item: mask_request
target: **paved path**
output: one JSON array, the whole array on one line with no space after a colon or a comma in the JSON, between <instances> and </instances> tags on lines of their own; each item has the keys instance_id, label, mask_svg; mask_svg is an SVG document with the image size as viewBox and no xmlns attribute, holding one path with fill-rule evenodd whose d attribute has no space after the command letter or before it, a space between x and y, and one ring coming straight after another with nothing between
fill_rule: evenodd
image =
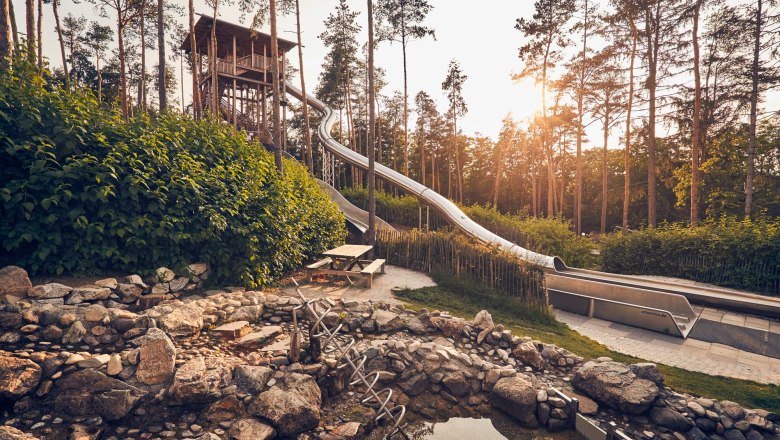
<instances>
[{"instance_id":1,"label":"paved path","mask_svg":"<svg viewBox=\"0 0 780 440\"><path fill-rule=\"evenodd\" d=\"M333 299L352 299L362 301L382 301L392 304L398 304L402 302L393 296L392 289L397 288L406 288L415 289L437 285L427 274L386 264L386 273L375 275L373 281L373 286L370 290L359 277L353 277L354 286L343 282L334 284L330 283L323 283L301 284L301 290L308 299L313 299L327 296ZM286 295L295 295L294 287L287 287L283 290Z\"/></svg>"},{"instance_id":2,"label":"paved path","mask_svg":"<svg viewBox=\"0 0 780 440\"><path fill-rule=\"evenodd\" d=\"M721 344L708 342L693 338L683 339L608 321L556 310L556 317L579 333L603 344L612 350L625 354L638 357L649 361L713 375L750 380L767 384L780 384L780 359L752 353ZM730 317L731 322L747 323L747 317ZM704 309L709 310L708 317L720 313L711 309ZM780 327L775 327L779 332Z\"/></svg>"}]
</instances>

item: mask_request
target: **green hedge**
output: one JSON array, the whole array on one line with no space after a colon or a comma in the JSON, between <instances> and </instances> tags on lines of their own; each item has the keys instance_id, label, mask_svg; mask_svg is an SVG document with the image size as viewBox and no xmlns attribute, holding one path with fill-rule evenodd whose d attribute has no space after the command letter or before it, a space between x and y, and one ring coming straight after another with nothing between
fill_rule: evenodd
<instances>
[{"instance_id":1,"label":"green hedge","mask_svg":"<svg viewBox=\"0 0 780 440\"><path fill-rule=\"evenodd\" d=\"M595 268L598 264L598 256L593 254L596 246L590 238L578 236L572 230L572 226L569 221L555 218L537 218L514 215L502 214L494 208L476 205L461 208L469 217L487 229L506 239L533 251L546 255L559 256L568 266L583 268Z\"/></svg>"},{"instance_id":2,"label":"green hedge","mask_svg":"<svg viewBox=\"0 0 780 440\"><path fill-rule=\"evenodd\" d=\"M434 211L427 212L424 208L420 211L421 204L416 197L408 195L394 196L386 192L380 190L376 192L376 212L378 217L386 221L395 225L406 226L417 229L420 225L420 214L422 214L422 223L424 227L427 223L431 229L436 229L447 226L447 222L439 215ZM349 188L348 187L340 189L341 194L354 205L366 210L368 206L368 190L364 187Z\"/></svg>"},{"instance_id":3,"label":"green hedge","mask_svg":"<svg viewBox=\"0 0 780 440\"><path fill-rule=\"evenodd\" d=\"M261 285L346 238L342 215L301 165L285 160L285 179L278 178L272 155L225 124L207 120L196 121L175 112L156 117L141 116L125 122L115 110L101 108L92 93L85 91L67 92L38 77L30 67L19 65L12 71L0 72L0 247L0 264L19 264L35 275L99 273L114 270L143 272L162 265L177 267L196 261L210 262L217 281L239 281L251 286Z\"/></svg>"},{"instance_id":4,"label":"green hedge","mask_svg":"<svg viewBox=\"0 0 780 440\"><path fill-rule=\"evenodd\" d=\"M632 232L609 234L601 239L603 270L614 273L657 275L685 278L697 281L780 296L780 219L771 220L763 218L752 221L725 217L716 221L709 221L693 229L683 224L667 224L655 229L648 229Z\"/></svg>"}]
</instances>

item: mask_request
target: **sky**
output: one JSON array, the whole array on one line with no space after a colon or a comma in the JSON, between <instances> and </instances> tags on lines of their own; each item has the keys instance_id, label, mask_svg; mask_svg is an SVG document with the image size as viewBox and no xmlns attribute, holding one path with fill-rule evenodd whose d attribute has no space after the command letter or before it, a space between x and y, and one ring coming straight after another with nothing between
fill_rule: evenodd
<instances>
[{"instance_id":1,"label":"sky","mask_svg":"<svg viewBox=\"0 0 780 440\"><path fill-rule=\"evenodd\" d=\"M462 90L470 112L458 122L460 127L466 134L480 133L497 139L503 117L510 113L518 120L527 120L536 112L541 110L541 90L530 78L519 83L511 79L512 73L520 70L522 66L518 56L518 49L523 42L523 36L514 27L517 17L530 17L533 13L533 0L485 0L490 6L473 7L474 2L463 0L430 0L433 9L424 23L436 31L436 40L429 38L411 41L408 50L409 90L411 107L415 93L425 89L437 102L441 112L447 108L446 98L441 88L450 60L458 60L464 73L469 76ZM305 77L308 90L313 90L317 82L327 50L318 37L324 30L323 22L337 4L337 0L301 0ZM395 90L404 90L401 45L382 42L375 55L376 65L385 69L388 84L381 94L388 96ZM51 7L44 4L44 53L55 67L61 64ZM99 17L96 8L83 0L77 4L72 0L61 0L61 18L70 13L111 24L108 20ZM357 19L363 29L359 38L361 43L367 40L365 0L348 0L351 9L362 13ZM279 18L280 37L295 41L295 16ZM585 144L584 148L601 146L600 124L596 122L588 126L585 133L595 144ZM227 6L220 9L220 18L240 24L240 12L234 7ZM13 0L20 32L24 29L24 0ZM210 14L212 9L202 0L195 0L196 12ZM609 142L611 148L621 148L619 141L620 130L614 130ZM780 108L780 97L776 94L768 97L769 108ZM185 71L184 92L188 101L191 93L190 81ZM288 58L297 68L297 52ZM156 60L157 54L147 52L147 60ZM176 0L186 9L187 1ZM179 19L186 26L186 15ZM155 61L150 61L149 70Z\"/></svg>"}]
</instances>

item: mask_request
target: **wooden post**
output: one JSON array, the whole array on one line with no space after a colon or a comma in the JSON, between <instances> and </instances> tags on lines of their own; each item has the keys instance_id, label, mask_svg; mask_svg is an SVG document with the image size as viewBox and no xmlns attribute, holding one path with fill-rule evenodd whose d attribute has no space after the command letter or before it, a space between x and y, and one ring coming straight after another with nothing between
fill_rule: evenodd
<instances>
[{"instance_id":1,"label":"wooden post","mask_svg":"<svg viewBox=\"0 0 780 440\"><path fill-rule=\"evenodd\" d=\"M286 78L286 52L283 52L282 54L281 79L281 94L280 98L284 97L283 102L285 103L282 108L283 115L282 116L282 149L287 152L287 134L286 127L287 117L286 115L287 111Z\"/></svg>"},{"instance_id":2,"label":"wooden post","mask_svg":"<svg viewBox=\"0 0 780 440\"><path fill-rule=\"evenodd\" d=\"M235 77L237 74L237 50L236 37L234 34L233 39L233 52L232 69L234 78L233 79L233 86L232 97L233 101L232 106L232 116L234 128L237 128L237 114L236 110L237 104L237 85Z\"/></svg>"}]
</instances>

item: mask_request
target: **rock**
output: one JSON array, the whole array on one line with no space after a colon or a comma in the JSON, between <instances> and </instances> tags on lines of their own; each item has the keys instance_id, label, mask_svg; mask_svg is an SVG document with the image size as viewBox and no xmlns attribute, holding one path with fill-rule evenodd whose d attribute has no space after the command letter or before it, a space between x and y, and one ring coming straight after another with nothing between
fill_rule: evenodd
<instances>
[{"instance_id":1,"label":"rock","mask_svg":"<svg viewBox=\"0 0 780 440\"><path fill-rule=\"evenodd\" d=\"M728 429L724 431L723 437L727 440L746 440L746 438L742 432L740 430L736 429Z\"/></svg>"},{"instance_id":2,"label":"rock","mask_svg":"<svg viewBox=\"0 0 780 440\"><path fill-rule=\"evenodd\" d=\"M273 439L276 435L275 430L270 426L255 419L240 419L233 424L228 432L229 438L235 440L266 440Z\"/></svg>"},{"instance_id":3,"label":"rock","mask_svg":"<svg viewBox=\"0 0 780 440\"><path fill-rule=\"evenodd\" d=\"M0 312L0 329L3 329L7 330L12 329L16 329L20 327L22 322L22 317L20 313L14 312Z\"/></svg>"},{"instance_id":4,"label":"rock","mask_svg":"<svg viewBox=\"0 0 780 440\"><path fill-rule=\"evenodd\" d=\"M0 398L4 398L13 400L17 400L35 389L40 382L42 371L39 365L32 361L27 359L22 359L10 356L0 356Z\"/></svg>"},{"instance_id":5,"label":"rock","mask_svg":"<svg viewBox=\"0 0 780 440\"><path fill-rule=\"evenodd\" d=\"M188 283L189 283L189 279L185 277L178 277L169 282L169 288L171 292L177 292L183 290Z\"/></svg>"},{"instance_id":6,"label":"rock","mask_svg":"<svg viewBox=\"0 0 780 440\"><path fill-rule=\"evenodd\" d=\"M141 390L119 380L111 378L94 369L84 369L63 377L55 382L55 391L54 404L56 410L75 416L92 416L97 415L107 420L117 420L123 418L133 410L145 393Z\"/></svg>"},{"instance_id":7,"label":"rock","mask_svg":"<svg viewBox=\"0 0 780 440\"><path fill-rule=\"evenodd\" d=\"M222 397L221 387L226 384L232 373L229 369L215 363L216 359L210 357L208 366L203 357L198 356L181 366L176 372L173 383L167 392L175 404L196 404L212 402L218 400Z\"/></svg>"},{"instance_id":8,"label":"rock","mask_svg":"<svg viewBox=\"0 0 780 440\"><path fill-rule=\"evenodd\" d=\"M321 417L320 408L322 402L320 389L311 376L295 373L288 373L277 381L275 385L268 390L260 394L250 406L249 411L254 415L270 421L280 436L292 437L302 432L314 429L319 423Z\"/></svg>"},{"instance_id":9,"label":"rock","mask_svg":"<svg viewBox=\"0 0 780 440\"><path fill-rule=\"evenodd\" d=\"M658 369L656 364L652 363L637 363L629 366L629 368L636 376L640 378L649 380L655 383L656 385L661 386L663 385L664 378Z\"/></svg>"},{"instance_id":10,"label":"rock","mask_svg":"<svg viewBox=\"0 0 780 440\"><path fill-rule=\"evenodd\" d=\"M162 295L166 294L170 292L170 289L168 283L162 283L158 284L155 284L151 289L150 293L153 295Z\"/></svg>"},{"instance_id":11,"label":"rock","mask_svg":"<svg viewBox=\"0 0 780 440\"><path fill-rule=\"evenodd\" d=\"M56 341L63 337L63 330L58 327L54 325L49 325L43 330L41 337L46 341Z\"/></svg>"},{"instance_id":12,"label":"rock","mask_svg":"<svg viewBox=\"0 0 780 440\"><path fill-rule=\"evenodd\" d=\"M766 418L762 417L756 413L751 412L746 415L745 420L749 425L755 428L765 431L772 431L773 427L773 423L768 421Z\"/></svg>"},{"instance_id":13,"label":"rock","mask_svg":"<svg viewBox=\"0 0 780 440\"><path fill-rule=\"evenodd\" d=\"M708 439L707 435L698 428L697 427L693 427L685 436L687 440L708 440Z\"/></svg>"},{"instance_id":14,"label":"rock","mask_svg":"<svg viewBox=\"0 0 780 440\"><path fill-rule=\"evenodd\" d=\"M468 382L463 373L459 371L446 374L442 380L444 386L454 397L463 397L470 393L470 387Z\"/></svg>"},{"instance_id":15,"label":"rock","mask_svg":"<svg viewBox=\"0 0 780 440\"><path fill-rule=\"evenodd\" d=\"M686 432L692 427L692 423L685 417L673 409L666 407L653 407L649 413L649 418L653 423L678 432Z\"/></svg>"},{"instance_id":16,"label":"rock","mask_svg":"<svg viewBox=\"0 0 780 440\"><path fill-rule=\"evenodd\" d=\"M29 435L13 427L9 426L0 426L0 440L38 440L36 436Z\"/></svg>"},{"instance_id":17,"label":"rock","mask_svg":"<svg viewBox=\"0 0 780 440\"><path fill-rule=\"evenodd\" d=\"M478 312L473 321L473 325L478 328L482 330L490 329L492 330L495 326L491 314L486 310L482 310Z\"/></svg>"},{"instance_id":18,"label":"rock","mask_svg":"<svg viewBox=\"0 0 780 440\"><path fill-rule=\"evenodd\" d=\"M25 297L28 291L32 286L27 272L22 268L15 266L6 266L0 270L0 296L8 295L18 297Z\"/></svg>"},{"instance_id":19,"label":"rock","mask_svg":"<svg viewBox=\"0 0 780 440\"><path fill-rule=\"evenodd\" d=\"M118 375L123 369L123 367L120 355L116 354L112 354L107 364L107 369L106 371L108 375L113 376Z\"/></svg>"},{"instance_id":20,"label":"rock","mask_svg":"<svg viewBox=\"0 0 780 440\"><path fill-rule=\"evenodd\" d=\"M688 401L686 407L691 410L695 416L700 417L704 417L706 414L706 410L698 403L694 401Z\"/></svg>"},{"instance_id":21,"label":"rock","mask_svg":"<svg viewBox=\"0 0 780 440\"><path fill-rule=\"evenodd\" d=\"M538 423L536 418L537 408L537 395L533 378L522 374L517 375L500 379L493 388L490 395L490 404L494 407L499 408L517 420L523 425L527 427L536 427Z\"/></svg>"},{"instance_id":22,"label":"rock","mask_svg":"<svg viewBox=\"0 0 780 440\"><path fill-rule=\"evenodd\" d=\"M97 286L112 289L112 290L117 288L118 286L118 282L116 278L108 278L104 279L98 280L93 283Z\"/></svg>"},{"instance_id":23,"label":"rock","mask_svg":"<svg viewBox=\"0 0 780 440\"><path fill-rule=\"evenodd\" d=\"M399 383L399 387L404 391L404 393L411 397L417 396L426 390L428 385L428 381L424 372L420 372Z\"/></svg>"},{"instance_id":24,"label":"rock","mask_svg":"<svg viewBox=\"0 0 780 440\"><path fill-rule=\"evenodd\" d=\"M172 270L165 267L161 267L155 270L155 274L157 282L162 283L167 283L171 281L175 278L175 274Z\"/></svg>"},{"instance_id":25,"label":"rock","mask_svg":"<svg viewBox=\"0 0 780 440\"><path fill-rule=\"evenodd\" d=\"M107 299L111 294L111 290L105 287L89 286L82 287L73 288L71 294L66 300L66 304L79 304L88 301L93 301Z\"/></svg>"},{"instance_id":26,"label":"rock","mask_svg":"<svg viewBox=\"0 0 780 440\"><path fill-rule=\"evenodd\" d=\"M267 367L261 366L239 365L234 370L233 380L239 389L253 395L261 393L274 371Z\"/></svg>"},{"instance_id":27,"label":"rock","mask_svg":"<svg viewBox=\"0 0 780 440\"><path fill-rule=\"evenodd\" d=\"M139 360L136 372L136 377L143 383L147 385L161 384L173 376L175 369L176 349L173 343L162 330L155 328L150 328L144 336L138 338L139 346Z\"/></svg>"},{"instance_id":28,"label":"rock","mask_svg":"<svg viewBox=\"0 0 780 440\"><path fill-rule=\"evenodd\" d=\"M177 337L188 337L198 335L203 325L203 319L200 311L186 304L181 304L175 306L171 312L163 315L160 319L160 327L167 332L170 336Z\"/></svg>"},{"instance_id":29,"label":"rock","mask_svg":"<svg viewBox=\"0 0 780 440\"><path fill-rule=\"evenodd\" d=\"M120 298L123 303L131 303L135 301L140 297L144 290L139 286L135 284L127 283L121 283L117 286L116 290Z\"/></svg>"},{"instance_id":30,"label":"rock","mask_svg":"<svg viewBox=\"0 0 780 440\"><path fill-rule=\"evenodd\" d=\"M514 357L525 365L528 365L538 370L543 370L545 366L545 362L541 354L533 342L529 341L518 345L514 348L513 353Z\"/></svg>"},{"instance_id":31,"label":"rock","mask_svg":"<svg viewBox=\"0 0 780 440\"><path fill-rule=\"evenodd\" d=\"M736 403L728 400L724 400L717 403L715 407L719 407L727 416L733 420L740 420L745 417L745 412L743 407Z\"/></svg>"},{"instance_id":32,"label":"rock","mask_svg":"<svg viewBox=\"0 0 780 440\"><path fill-rule=\"evenodd\" d=\"M398 314L382 309L376 309L373 314L372 318L376 321L380 332L390 332L398 330L404 326L404 322Z\"/></svg>"},{"instance_id":33,"label":"rock","mask_svg":"<svg viewBox=\"0 0 780 440\"><path fill-rule=\"evenodd\" d=\"M598 404L590 398L586 396L563 389L565 390L561 390L565 395L571 398L576 398L579 402L579 412L584 415L596 415L598 411Z\"/></svg>"},{"instance_id":34,"label":"rock","mask_svg":"<svg viewBox=\"0 0 780 440\"><path fill-rule=\"evenodd\" d=\"M212 332L217 334L223 338L232 339L244 336L252 331L248 321L235 321L235 322L231 322L218 327L212 330Z\"/></svg>"},{"instance_id":35,"label":"rock","mask_svg":"<svg viewBox=\"0 0 780 440\"><path fill-rule=\"evenodd\" d=\"M639 378L624 364L612 361L599 362L595 361L589 361L579 368L574 374L573 383L574 387L597 401L626 413L637 415L645 413L656 399L659 393L659 387L650 380Z\"/></svg>"},{"instance_id":36,"label":"rock","mask_svg":"<svg viewBox=\"0 0 780 440\"><path fill-rule=\"evenodd\" d=\"M95 322L93 323L101 322L108 313L108 309L99 304L93 304L86 307L84 315L84 320L88 322Z\"/></svg>"},{"instance_id":37,"label":"rock","mask_svg":"<svg viewBox=\"0 0 780 440\"><path fill-rule=\"evenodd\" d=\"M282 328L279 326L264 326L260 331L247 334L239 339L237 345L244 347L257 346L261 345L269 341L274 337L282 332Z\"/></svg>"},{"instance_id":38,"label":"rock","mask_svg":"<svg viewBox=\"0 0 780 440\"><path fill-rule=\"evenodd\" d=\"M208 265L205 263L193 263L195 264L190 264L187 269L189 273L193 276L200 276L204 274L208 269Z\"/></svg>"},{"instance_id":39,"label":"rock","mask_svg":"<svg viewBox=\"0 0 780 440\"><path fill-rule=\"evenodd\" d=\"M453 338L459 338L463 336L466 326L466 321L460 318L455 318L433 317L431 320L431 324L442 332L446 337Z\"/></svg>"},{"instance_id":40,"label":"rock","mask_svg":"<svg viewBox=\"0 0 780 440\"><path fill-rule=\"evenodd\" d=\"M322 436L322 440L355 440L363 438L363 429L361 423L357 422L348 422L335 427L334 429Z\"/></svg>"},{"instance_id":41,"label":"rock","mask_svg":"<svg viewBox=\"0 0 780 440\"><path fill-rule=\"evenodd\" d=\"M46 284L35 286L28 290L27 295L32 298L41 299L63 298L70 293L72 289L68 286L58 283L49 283Z\"/></svg>"},{"instance_id":42,"label":"rock","mask_svg":"<svg viewBox=\"0 0 780 440\"><path fill-rule=\"evenodd\" d=\"M260 320L262 316L264 309L264 305L251 305L249 306L244 306L240 308L229 317L230 321L241 321L256 322Z\"/></svg>"},{"instance_id":43,"label":"rock","mask_svg":"<svg viewBox=\"0 0 780 440\"><path fill-rule=\"evenodd\" d=\"M62 337L62 343L68 345L76 345L80 344L83 338L87 333L86 329L83 324L79 321L75 321L69 328L66 333Z\"/></svg>"}]
</instances>

